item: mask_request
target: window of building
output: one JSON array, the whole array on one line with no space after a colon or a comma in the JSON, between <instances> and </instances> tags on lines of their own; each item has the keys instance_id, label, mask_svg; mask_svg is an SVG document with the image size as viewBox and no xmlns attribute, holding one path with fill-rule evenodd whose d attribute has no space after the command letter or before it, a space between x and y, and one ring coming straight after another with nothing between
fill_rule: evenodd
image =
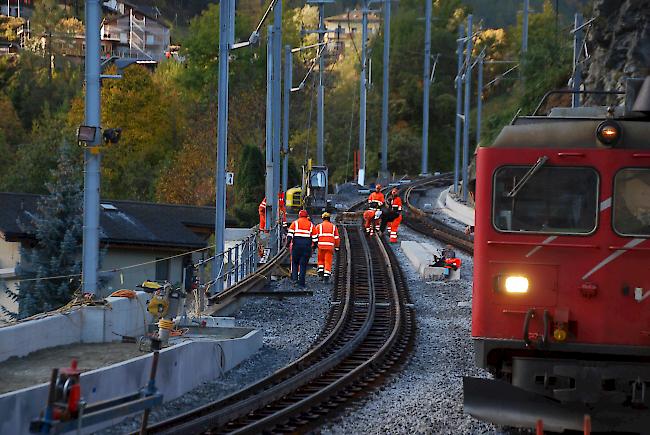
<instances>
[{"instance_id":1,"label":"window of building","mask_svg":"<svg viewBox=\"0 0 650 435\"><path fill-rule=\"evenodd\" d=\"M495 172L493 186L493 225L497 230L507 232L547 233L552 234L588 234L594 231L597 225L598 207L599 176L593 168L579 167L564 167L542 166L530 175L531 166L503 166Z\"/></svg>"},{"instance_id":2,"label":"window of building","mask_svg":"<svg viewBox=\"0 0 650 435\"><path fill-rule=\"evenodd\" d=\"M639 236L646 237L650 236L650 168L627 168L619 171L616 175L614 179L613 212L613 228L618 234L626 236Z\"/></svg>"},{"instance_id":3,"label":"window of building","mask_svg":"<svg viewBox=\"0 0 650 435\"><path fill-rule=\"evenodd\" d=\"M149 33L146 37L146 42L148 45L152 45L155 44L155 39L154 35L150 34Z\"/></svg>"},{"instance_id":4,"label":"window of building","mask_svg":"<svg viewBox=\"0 0 650 435\"><path fill-rule=\"evenodd\" d=\"M168 281L169 279L170 259L163 260L162 258L156 258L156 275L155 277L156 281Z\"/></svg>"}]
</instances>

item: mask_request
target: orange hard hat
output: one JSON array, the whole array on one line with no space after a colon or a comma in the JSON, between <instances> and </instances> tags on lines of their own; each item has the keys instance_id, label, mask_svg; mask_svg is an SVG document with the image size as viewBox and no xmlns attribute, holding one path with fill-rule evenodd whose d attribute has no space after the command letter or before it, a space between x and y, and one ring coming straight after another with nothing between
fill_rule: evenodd
<instances>
[{"instance_id":1,"label":"orange hard hat","mask_svg":"<svg viewBox=\"0 0 650 435\"><path fill-rule=\"evenodd\" d=\"M304 216L304 218L309 217L309 215L307 211L305 210L300 210L299 213L299 217L303 218Z\"/></svg>"}]
</instances>

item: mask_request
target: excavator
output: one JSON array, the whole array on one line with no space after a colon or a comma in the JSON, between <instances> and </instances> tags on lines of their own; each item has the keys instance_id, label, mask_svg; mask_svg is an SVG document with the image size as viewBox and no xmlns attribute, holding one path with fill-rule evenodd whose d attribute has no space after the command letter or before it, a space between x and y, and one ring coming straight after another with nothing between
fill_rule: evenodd
<instances>
[{"instance_id":1,"label":"excavator","mask_svg":"<svg viewBox=\"0 0 650 435\"><path fill-rule=\"evenodd\" d=\"M292 211L296 211L304 208L311 212L321 212L331 209L331 202L327 199L328 189L328 168L325 166L318 166L312 165L312 160L309 159L307 165L302 167L302 185L287 190L285 199L287 208Z\"/></svg>"}]
</instances>

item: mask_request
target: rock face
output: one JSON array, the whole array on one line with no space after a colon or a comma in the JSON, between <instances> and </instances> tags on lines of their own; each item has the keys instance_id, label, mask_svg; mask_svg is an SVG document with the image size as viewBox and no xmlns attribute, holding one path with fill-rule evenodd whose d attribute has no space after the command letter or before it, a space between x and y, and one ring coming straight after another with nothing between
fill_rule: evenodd
<instances>
[{"instance_id":1,"label":"rock face","mask_svg":"<svg viewBox=\"0 0 650 435\"><path fill-rule=\"evenodd\" d=\"M650 74L650 0L594 0L592 17L597 17L588 32L587 39L587 47L589 54L586 64L584 81L585 89L620 90L625 90L625 78L630 77L644 77ZM590 96L588 103L613 104Z\"/></svg>"}]
</instances>

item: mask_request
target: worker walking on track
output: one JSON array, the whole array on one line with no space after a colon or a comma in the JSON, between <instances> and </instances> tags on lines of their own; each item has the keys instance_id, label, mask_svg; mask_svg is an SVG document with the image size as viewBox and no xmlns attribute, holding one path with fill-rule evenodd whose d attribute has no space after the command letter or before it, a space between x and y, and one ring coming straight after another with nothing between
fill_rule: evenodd
<instances>
[{"instance_id":1,"label":"worker walking on track","mask_svg":"<svg viewBox=\"0 0 650 435\"><path fill-rule=\"evenodd\" d=\"M340 241L339 233L337 227L330 222L331 215L327 212L322 214L323 222L319 224L314 228L313 235L313 242L317 243L318 251L318 275L327 282L331 275L334 251L339 249Z\"/></svg>"},{"instance_id":2,"label":"worker walking on track","mask_svg":"<svg viewBox=\"0 0 650 435\"><path fill-rule=\"evenodd\" d=\"M399 192L397 188L393 188L387 200L388 205L390 206L390 210L391 216L395 216L388 224L390 231L390 235L389 240L392 244L397 242L397 235L398 229L402 220L402 201L399 196Z\"/></svg>"},{"instance_id":3,"label":"worker walking on track","mask_svg":"<svg viewBox=\"0 0 650 435\"><path fill-rule=\"evenodd\" d=\"M291 224L288 231L288 237L290 245L291 259L291 277L292 281L296 282L303 287L306 285L305 280L308 263L312 253L312 238L314 231L314 226L310 220L306 210L300 210L298 219Z\"/></svg>"}]
</instances>

